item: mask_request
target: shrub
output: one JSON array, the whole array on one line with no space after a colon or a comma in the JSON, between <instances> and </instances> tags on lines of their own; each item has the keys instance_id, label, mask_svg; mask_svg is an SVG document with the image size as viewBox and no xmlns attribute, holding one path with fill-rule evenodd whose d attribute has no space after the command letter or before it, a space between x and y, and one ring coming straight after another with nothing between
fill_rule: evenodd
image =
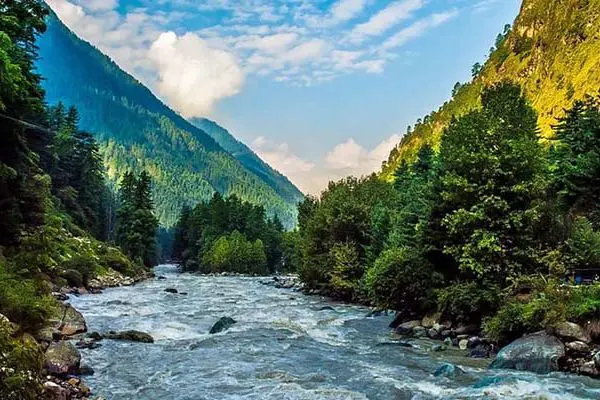
<instances>
[{"instance_id":1,"label":"shrub","mask_svg":"<svg viewBox=\"0 0 600 400\"><path fill-rule=\"evenodd\" d=\"M83 286L87 286L88 282L96 276L97 271L100 267L97 261L89 255L83 254L78 254L73 257L64 263L63 265L67 271L78 271L81 275L81 283ZM63 274L63 277L69 280L69 278ZM75 275L71 273L71 278Z\"/></svg>"},{"instance_id":2,"label":"shrub","mask_svg":"<svg viewBox=\"0 0 600 400\"><path fill-rule=\"evenodd\" d=\"M438 309L441 313L442 320L452 321L454 323L460 323L464 324L473 323L480 323L483 317L492 313L497 309L499 302L500 289L495 285L473 281L464 283L458 283L437 291L437 301Z\"/></svg>"},{"instance_id":3,"label":"shrub","mask_svg":"<svg viewBox=\"0 0 600 400\"><path fill-rule=\"evenodd\" d=\"M600 232L595 231L591 223L586 218L580 217L574 221L569 239L566 242L566 250L576 266L587 268L600 267Z\"/></svg>"},{"instance_id":4,"label":"shrub","mask_svg":"<svg viewBox=\"0 0 600 400\"><path fill-rule=\"evenodd\" d=\"M135 264L124 254L119 249L112 247L104 247L99 253L99 257L98 264L103 267L110 268L123 274L127 276L134 276L138 271L140 267Z\"/></svg>"},{"instance_id":5,"label":"shrub","mask_svg":"<svg viewBox=\"0 0 600 400\"><path fill-rule=\"evenodd\" d=\"M484 324L484 333L494 340L505 341L516 338L527 332L533 332L552 327L558 323L569 319L568 305L572 295L572 289L568 286L561 284L560 280L552 279L546 280L542 277L528 277L534 287L533 292L528 294L518 293L515 288L524 281L517 282L507 289L502 300L503 305L494 316L486 320Z\"/></svg>"},{"instance_id":6,"label":"shrub","mask_svg":"<svg viewBox=\"0 0 600 400\"><path fill-rule=\"evenodd\" d=\"M40 374L42 366L42 353L37 343L30 337L26 335L19 339L14 337L13 329L9 323L0 317L0 392L4 400L34 400L42 398L41 387Z\"/></svg>"},{"instance_id":7,"label":"shrub","mask_svg":"<svg viewBox=\"0 0 600 400\"><path fill-rule=\"evenodd\" d=\"M395 309L410 316L419 315L432 304L432 289L441 278L433 269L431 265L416 249L405 247L389 249L383 252L366 274L365 283L366 290L371 301L378 306Z\"/></svg>"},{"instance_id":8,"label":"shrub","mask_svg":"<svg viewBox=\"0 0 600 400\"><path fill-rule=\"evenodd\" d=\"M44 292L43 286L30 279L25 279L7 270L5 265L0 262L0 314L4 315L14 322L18 323L24 331L32 331L42 326L46 320L52 313L56 304L55 300Z\"/></svg>"}]
</instances>

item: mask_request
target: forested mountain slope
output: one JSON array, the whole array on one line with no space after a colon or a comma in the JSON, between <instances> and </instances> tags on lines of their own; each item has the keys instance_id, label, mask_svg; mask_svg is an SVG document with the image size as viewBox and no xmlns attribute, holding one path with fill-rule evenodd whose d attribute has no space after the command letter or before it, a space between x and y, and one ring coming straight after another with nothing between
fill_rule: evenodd
<instances>
[{"instance_id":1,"label":"forested mountain slope","mask_svg":"<svg viewBox=\"0 0 600 400\"><path fill-rule=\"evenodd\" d=\"M455 116L460 116L478 106L479 96L483 87L504 80L516 81L524 88L527 96L538 113L541 132L545 137L550 136L557 117L564 116L564 110L571 107L576 100L581 99L587 94L596 94L600 87L600 0L524 0L519 14L512 28L499 36L494 50L480 72L475 69L473 82L455 88L452 99L417 123L402 140L398 147L392 150L388 161L384 165L382 174L385 179L392 179L394 172L403 160L412 161L423 144L431 144L437 148L443 130Z\"/></svg>"},{"instance_id":2,"label":"forested mountain slope","mask_svg":"<svg viewBox=\"0 0 600 400\"><path fill-rule=\"evenodd\" d=\"M287 201L298 203L303 199L303 194L283 175L274 169L261 159L247 146L236 138L227 130L213 121L205 118L197 118L190 121L209 135L224 149L232 155L246 168L260 177L280 195Z\"/></svg>"},{"instance_id":3,"label":"forested mountain slope","mask_svg":"<svg viewBox=\"0 0 600 400\"><path fill-rule=\"evenodd\" d=\"M215 190L225 195L235 194L242 199L264 206L269 214L277 214L286 226L294 226L296 218L296 203L301 196L295 187L281 177L260 174L227 152L209 135L184 119L156 98L150 91L90 44L77 38L54 14L48 18L48 31L38 40L40 59L37 63L38 70L48 79L44 82L48 102L52 104L60 100L68 105L77 105L81 116L80 124L83 129L94 132L99 142L110 179L115 180L128 169L147 170L155 183L154 196L158 216L164 226L173 226L183 206L196 204L211 197Z\"/></svg>"}]
</instances>

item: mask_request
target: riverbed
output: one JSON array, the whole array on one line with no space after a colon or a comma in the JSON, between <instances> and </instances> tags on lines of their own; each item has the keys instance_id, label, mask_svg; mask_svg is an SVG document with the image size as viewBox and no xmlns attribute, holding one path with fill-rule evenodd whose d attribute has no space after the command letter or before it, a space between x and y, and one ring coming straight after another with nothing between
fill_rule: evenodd
<instances>
[{"instance_id":1,"label":"riverbed","mask_svg":"<svg viewBox=\"0 0 600 400\"><path fill-rule=\"evenodd\" d=\"M155 272L167 280L152 279L131 287L107 289L104 293L73 298L71 302L86 318L89 330L101 332L133 329L147 332L155 338L154 344L134 343L104 340L100 348L82 351L83 363L93 368L96 374L85 379L97 395L109 400L126 399L194 400L253 399L373 399L600 399L600 381L590 378L556 373L545 376L509 371L491 371L487 369L489 361L469 359L459 350L432 352L433 341L414 341L411 348L402 346L387 327L393 316L369 316L369 308L331 302L318 297L261 285L258 278L242 277L213 277L178 273L174 265L160 265ZM459 365L467 374L455 377L434 377L432 373L446 361ZM232 317L238 322L229 330L213 335L207 334L213 324L222 316ZM187 295L164 292L164 288L174 288Z\"/></svg>"}]
</instances>

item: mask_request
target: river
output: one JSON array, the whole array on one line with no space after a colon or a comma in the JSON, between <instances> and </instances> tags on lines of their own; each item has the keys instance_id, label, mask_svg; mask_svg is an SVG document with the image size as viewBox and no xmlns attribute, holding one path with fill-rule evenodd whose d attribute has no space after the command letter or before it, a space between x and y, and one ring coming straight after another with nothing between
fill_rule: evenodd
<instances>
[{"instance_id":1,"label":"river","mask_svg":"<svg viewBox=\"0 0 600 400\"><path fill-rule=\"evenodd\" d=\"M163 265L156 268L157 275L164 275L168 280L150 280L131 287L108 289L103 294L83 296L71 299L72 304L85 316L90 331L100 331L134 329L150 333L155 339L155 344L134 343L104 340L100 348L82 351L83 363L92 367L96 374L85 379L97 395L108 399L206 400L239 399L486 399L600 399L600 381L557 373L545 376L509 371L488 371L486 361L468 359L459 351L431 352L432 341L416 341L411 349L395 345L388 326L392 316L367 317L369 310L363 307L329 302L317 297L261 285L256 277L212 277L178 273L175 266ZM433 377L432 372L444 362L460 364L467 374L454 378ZM239 322L227 331L214 335L206 333L221 316L231 316ZM166 287L173 287L187 295L165 293Z\"/></svg>"}]
</instances>

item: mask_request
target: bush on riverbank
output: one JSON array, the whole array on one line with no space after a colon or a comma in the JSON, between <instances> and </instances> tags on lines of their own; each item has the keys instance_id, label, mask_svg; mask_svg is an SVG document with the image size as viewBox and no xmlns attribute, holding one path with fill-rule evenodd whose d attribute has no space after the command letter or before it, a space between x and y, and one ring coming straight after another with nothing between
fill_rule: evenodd
<instances>
[{"instance_id":1,"label":"bush on riverbank","mask_svg":"<svg viewBox=\"0 0 600 400\"><path fill-rule=\"evenodd\" d=\"M36 341L28 335L16 336L14 329L9 322L0 315L0 392L3 400L37 400L42 398L42 388L39 373L42 367L42 352Z\"/></svg>"}]
</instances>

